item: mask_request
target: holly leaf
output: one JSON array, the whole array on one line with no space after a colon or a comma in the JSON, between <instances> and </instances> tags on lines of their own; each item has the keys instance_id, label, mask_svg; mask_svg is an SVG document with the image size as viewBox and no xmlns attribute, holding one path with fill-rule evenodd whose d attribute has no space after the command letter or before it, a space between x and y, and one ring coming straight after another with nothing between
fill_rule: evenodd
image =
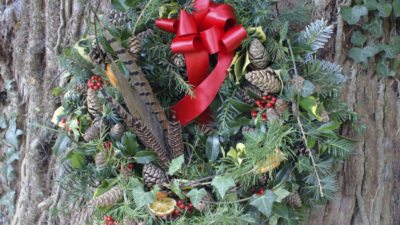
<instances>
[{"instance_id":1,"label":"holly leaf","mask_svg":"<svg viewBox=\"0 0 400 225\"><path fill-rule=\"evenodd\" d=\"M141 151L137 153L136 153L134 157L135 161L140 164L145 164L151 162L155 160L157 155L155 152L151 151Z\"/></svg>"},{"instance_id":2,"label":"holly leaf","mask_svg":"<svg viewBox=\"0 0 400 225\"><path fill-rule=\"evenodd\" d=\"M123 136L122 138L122 142L124 145L124 146L127 151L127 153L132 155L136 153L139 147L139 145L136 138L135 134L134 134L130 132L126 132Z\"/></svg>"},{"instance_id":3,"label":"holly leaf","mask_svg":"<svg viewBox=\"0 0 400 225\"><path fill-rule=\"evenodd\" d=\"M268 217L271 215L273 203L276 199L277 197L272 191L268 190L266 190L263 195L253 195L250 200L250 205L251 205L257 208L258 210L259 211L267 217Z\"/></svg>"},{"instance_id":4,"label":"holly leaf","mask_svg":"<svg viewBox=\"0 0 400 225\"><path fill-rule=\"evenodd\" d=\"M212 185L216 188L222 199L225 195L227 190L230 188L235 186L235 183L232 177L228 176L216 176L212 181Z\"/></svg>"},{"instance_id":5,"label":"holly leaf","mask_svg":"<svg viewBox=\"0 0 400 225\"><path fill-rule=\"evenodd\" d=\"M182 155L172 160L170 165L169 168L168 174L172 176L177 171L181 168L184 162L184 156L182 153Z\"/></svg>"},{"instance_id":6,"label":"holly leaf","mask_svg":"<svg viewBox=\"0 0 400 225\"><path fill-rule=\"evenodd\" d=\"M203 188L199 190L197 189L192 189L189 193L188 191L187 195L190 199L191 203L195 206L197 206L200 202L203 197L207 195L207 191Z\"/></svg>"},{"instance_id":7,"label":"holly leaf","mask_svg":"<svg viewBox=\"0 0 400 225\"><path fill-rule=\"evenodd\" d=\"M137 207L140 208L148 204L150 204L154 202L154 199L152 194L150 193L152 192L145 192L143 188L144 187L137 186L139 187L135 187L132 191L132 194Z\"/></svg>"},{"instance_id":8,"label":"holly leaf","mask_svg":"<svg viewBox=\"0 0 400 225\"><path fill-rule=\"evenodd\" d=\"M220 151L220 146L219 137L218 133L214 131L208 136L206 144L206 155L209 161L215 161L217 158Z\"/></svg>"},{"instance_id":9,"label":"holly leaf","mask_svg":"<svg viewBox=\"0 0 400 225\"><path fill-rule=\"evenodd\" d=\"M84 164L84 162L85 156L79 153L74 153L71 157L70 159L71 163L71 167L75 169L76 168L81 168Z\"/></svg>"}]
</instances>

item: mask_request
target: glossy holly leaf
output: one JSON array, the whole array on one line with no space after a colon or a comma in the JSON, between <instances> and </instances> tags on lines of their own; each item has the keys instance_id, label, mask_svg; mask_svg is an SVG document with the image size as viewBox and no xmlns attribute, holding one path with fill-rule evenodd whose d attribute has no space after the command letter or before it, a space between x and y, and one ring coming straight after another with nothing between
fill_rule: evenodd
<instances>
[{"instance_id":1,"label":"glossy holly leaf","mask_svg":"<svg viewBox=\"0 0 400 225\"><path fill-rule=\"evenodd\" d=\"M151 151L139 151L141 152L137 152L134 157L135 161L140 164L145 164L151 162L155 160L157 155L155 152Z\"/></svg>"},{"instance_id":2,"label":"glossy holly leaf","mask_svg":"<svg viewBox=\"0 0 400 225\"><path fill-rule=\"evenodd\" d=\"M250 205L251 205L258 209L258 211L259 211L267 217L268 217L271 215L272 209L273 204L277 197L272 191L268 190L266 190L263 195L253 195L250 200Z\"/></svg>"},{"instance_id":3,"label":"glossy holly leaf","mask_svg":"<svg viewBox=\"0 0 400 225\"><path fill-rule=\"evenodd\" d=\"M208 136L206 144L206 155L209 161L215 161L217 158L219 154L221 146L220 148L219 136L218 133L214 131Z\"/></svg>"},{"instance_id":4,"label":"glossy holly leaf","mask_svg":"<svg viewBox=\"0 0 400 225\"><path fill-rule=\"evenodd\" d=\"M137 207L140 208L150 203L150 204L154 202L154 198L151 192L145 192L143 188L144 187L137 186L139 187L135 187L132 191L132 194Z\"/></svg>"},{"instance_id":5,"label":"glossy holly leaf","mask_svg":"<svg viewBox=\"0 0 400 225\"><path fill-rule=\"evenodd\" d=\"M357 31L353 33L351 39L351 43L355 45L356 46L362 46L365 42L367 40L367 36L363 34L359 31Z\"/></svg>"},{"instance_id":6,"label":"glossy holly leaf","mask_svg":"<svg viewBox=\"0 0 400 225\"><path fill-rule=\"evenodd\" d=\"M230 101L232 105L233 106L238 110L241 112L250 113L251 111L256 109L257 108L253 106L234 99L231 99Z\"/></svg>"},{"instance_id":7,"label":"glossy holly leaf","mask_svg":"<svg viewBox=\"0 0 400 225\"><path fill-rule=\"evenodd\" d=\"M305 80L303 84L302 95L302 97L307 97L313 94L315 89L315 87L313 83L307 80Z\"/></svg>"},{"instance_id":8,"label":"glossy holly leaf","mask_svg":"<svg viewBox=\"0 0 400 225\"><path fill-rule=\"evenodd\" d=\"M195 206L199 204L201 199L205 196L207 195L207 191L203 188L199 190L197 189L192 189L189 193L188 191L187 195L190 199L191 203Z\"/></svg>"},{"instance_id":9,"label":"glossy holly leaf","mask_svg":"<svg viewBox=\"0 0 400 225\"><path fill-rule=\"evenodd\" d=\"M232 177L228 176L216 176L212 181L212 185L216 188L222 199L225 195L227 190L230 188L235 186L235 183Z\"/></svg>"},{"instance_id":10,"label":"glossy holly leaf","mask_svg":"<svg viewBox=\"0 0 400 225\"><path fill-rule=\"evenodd\" d=\"M367 7L359 5L357 5L352 8L348 6L342 6L340 10L340 13L344 20L349 24L356 24L359 20L361 16L364 16L368 14L368 10Z\"/></svg>"},{"instance_id":11,"label":"glossy holly leaf","mask_svg":"<svg viewBox=\"0 0 400 225\"><path fill-rule=\"evenodd\" d=\"M168 174L172 176L177 171L181 168L184 162L184 156L182 153L182 155L172 160L170 165L169 168Z\"/></svg>"},{"instance_id":12,"label":"glossy holly leaf","mask_svg":"<svg viewBox=\"0 0 400 225\"><path fill-rule=\"evenodd\" d=\"M134 134L130 132L126 132L123 136L122 138L122 142L128 154L132 155L136 153L139 147L139 145L136 138L135 134Z\"/></svg>"}]
</instances>

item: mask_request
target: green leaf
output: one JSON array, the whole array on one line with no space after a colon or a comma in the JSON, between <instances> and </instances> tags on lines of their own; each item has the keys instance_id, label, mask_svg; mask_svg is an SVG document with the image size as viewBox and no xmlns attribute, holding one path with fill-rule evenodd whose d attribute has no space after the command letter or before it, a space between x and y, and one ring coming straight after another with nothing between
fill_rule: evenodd
<instances>
[{"instance_id":1,"label":"green leaf","mask_svg":"<svg viewBox=\"0 0 400 225\"><path fill-rule=\"evenodd\" d=\"M299 172L302 173L304 171L312 171L313 169L312 164L311 166L310 161L308 157L303 155L302 155L298 158L298 162L296 163L296 167Z\"/></svg>"},{"instance_id":2,"label":"green leaf","mask_svg":"<svg viewBox=\"0 0 400 225\"><path fill-rule=\"evenodd\" d=\"M184 156L182 153L182 155L172 160L170 165L169 168L168 174L172 176L177 171L181 168L184 162Z\"/></svg>"},{"instance_id":3,"label":"green leaf","mask_svg":"<svg viewBox=\"0 0 400 225\"><path fill-rule=\"evenodd\" d=\"M123 2L124 1L118 0L111 0L111 8L119 11L125 12L126 10L126 8Z\"/></svg>"},{"instance_id":4,"label":"green leaf","mask_svg":"<svg viewBox=\"0 0 400 225\"><path fill-rule=\"evenodd\" d=\"M219 137L218 133L214 131L208 136L206 144L206 154L209 161L215 161L217 158L220 151L220 146Z\"/></svg>"},{"instance_id":5,"label":"green leaf","mask_svg":"<svg viewBox=\"0 0 400 225\"><path fill-rule=\"evenodd\" d=\"M315 89L315 87L312 82L311 82L307 80L305 80L303 84L302 95L302 97L307 97L313 94Z\"/></svg>"},{"instance_id":6,"label":"green leaf","mask_svg":"<svg viewBox=\"0 0 400 225\"><path fill-rule=\"evenodd\" d=\"M126 6L131 8L139 6L138 5L138 1L136 0L124 0L124 3Z\"/></svg>"},{"instance_id":7,"label":"green leaf","mask_svg":"<svg viewBox=\"0 0 400 225\"><path fill-rule=\"evenodd\" d=\"M322 131L332 131L339 128L341 124L341 122L335 121L331 121L329 122L324 124L320 126L317 130Z\"/></svg>"},{"instance_id":8,"label":"green leaf","mask_svg":"<svg viewBox=\"0 0 400 225\"><path fill-rule=\"evenodd\" d=\"M364 53L363 49L357 48L351 48L349 51L349 57L353 59L355 63L364 62L366 62L367 58L367 57Z\"/></svg>"},{"instance_id":9,"label":"green leaf","mask_svg":"<svg viewBox=\"0 0 400 225\"><path fill-rule=\"evenodd\" d=\"M340 13L345 21L349 24L356 24L359 20L361 16L364 16L368 14L368 10L367 7L358 5L352 8L348 6L342 6L340 10Z\"/></svg>"},{"instance_id":10,"label":"green leaf","mask_svg":"<svg viewBox=\"0 0 400 225\"><path fill-rule=\"evenodd\" d=\"M369 11L378 9L378 5L380 5L375 1L377 0L362 0L364 1L364 5L366 6Z\"/></svg>"},{"instance_id":11,"label":"green leaf","mask_svg":"<svg viewBox=\"0 0 400 225\"><path fill-rule=\"evenodd\" d=\"M379 12L379 15L383 16L381 17L386 17L390 16L390 15L392 11L392 4L390 3L386 3L382 5L381 3L378 8Z\"/></svg>"},{"instance_id":12,"label":"green leaf","mask_svg":"<svg viewBox=\"0 0 400 225\"><path fill-rule=\"evenodd\" d=\"M93 195L93 198L95 198L103 194L112 188L110 184L107 180L103 180L105 181L102 181L101 185L96 189Z\"/></svg>"},{"instance_id":13,"label":"green leaf","mask_svg":"<svg viewBox=\"0 0 400 225\"><path fill-rule=\"evenodd\" d=\"M381 51L383 50L377 45L374 44L366 46L363 50L364 55L367 57L372 57L374 56Z\"/></svg>"},{"instance_id":14,"label":"green leaf","mask_svg":"<svg viewBox=\"0 0 400 225\"><path fill-rule=\"evenodd\" d=\"M70 159L71 161L71 167L74 168L81 168L83 164L84 166L85 156L79 153L74 153Z\"/></svg>"},{"instance_id":15,"label":"green leaf","mask_svg":"<svg viewBox=\"0 0 400 225\"><path fill-rule=\"evenodd\" d=\"M377 75L384 78L387 77L393 77L397 74L394 72L389 70L389 60L385 59L381 59L378 63L376 67Z\"/></svg>"},{"instance_id":16,"label":"green leaf","mask_svg":"<svg viewBox=\"0 0 400 225\"><path fill-rule=\"evenodd\" d=\"M139 151L141 152L137 152L134 157L136 162L140 164L145 164L151 162L155 160L157 155L155 152L151 151Z\"/></svg>"},{"instance_id":17,"label":"green leaf","mask_svg":"<svg viewBox=\"0 0 400 225\"><path fill-rule=\"evenodd\" d=\"M56 156L60 156L58 155L65 150L67 146L70 142L70 140L65 133L61 133L63 134L60 134L56 141L56 142L52 148Z\"/></svg>"},{"instance_id":18,"label":"green leaf","mask_svg":"<svg viewBox=\"0 0 400 225\"><path fill-rule=\"evenodd\" d=\"M227 154L227 156L229 156L234 159L234 161L238 164L239 164L238 155L236 150L232 147L230 147L230 150Z\"/></svg>"},{"instance_id":19,"label":"green leaf","mask_svg":"<svg viewBox=\"0 0 400 225\"><path fill-rule=\"evenodd\" d=\"M59 94L63 91L63 88L55 88L51 90L52 94L56 97L60 95Z\"/></svg>"},{"instance_id":20,"label":"green leaf","mask_svg":"<svg viewBox=\"0 0 400 225\"><path fill-rule=\"evenodd\" d=\"M225 195L226 191L230 188L235 186L235 183L232 177L228 176L216 176L212 181L212 185L216 188L222 199Z\"/></svg>"},{"instance_id":21,"label":"green leaf","mask_svg":"<svg viewBox=\"0 0 400 225\"><path fill-rule=\"evenodd\" d=\"M279 217L274 215L270 217L268 223L270 225L277 225L278 223Z\"/></svg>"},{"instance_id":22,"label":"green leaf","mask_svg":"<svg viewBox=\"0 0 400 225\"><path fill-rule=\"evenodd\" d=\"M275 201L281 203L283 199L287 197L290 193L290 192L286 190L281 187L273 191L274 193L277 197Z\"/></svg>"},{"instance_id":23,"label":"green leaf","mask_svg":"<svg viewBox=\"0 0 400 225\"><path fill-rule=\"evenodd\" d=\"M357 46L362 46L365 42L367 40L367 36L363 34L359 31L357 31L353 33L351 39L351 43Z\"/></svg>"},{"instance_id":24,"label":"green leaf","mask_svg":"<svg viewBox=\"0 0 400 225\"><path fill-rule=\"evenodd\" d=\"M127 153L131 155L135 154L137 151L139 147L139 145L136 138L135 134L134 134L130 132L126 132L123 136L122 138L122 142L124 145L124 146L128 152Z\"/></svg>"},{"instance_id":25,"label":"green leaf","mask_svg":"<svg viewBox=\"0 0 400 225\"><path fill-rule=\"evenodd\" d=\"M7 124L6 120L3 113L2 115L1 113L0 118L0 128L3 129L7 128Z\"/></svg>"},{"instance_id":26,"label":"green leaf","mask_svg":"<svg viewBox=\"0 0 400 225\"><path fill-rule=\"evenodd\" d=\"M172 181L171 189L180 199L184 199L186 198L184 194L182 192L180 188L180 184L178 180L174 179Z\"/></svg>"},{"instance_id":27,"label":"green leaf","mask_svg":"<svg viewBox=\"0 0 400 225\"><path fill-rule=\"evenodd\" d=\"M383 36L382 21L383 20L379 19L376 15L375 19L368 24L364 26L363 25L363 30L364 29L368 30L371 35L377 38L379 38Z\"/></svg>"},{"instance_id":28,"label":"green leaf","mask_svg":"<svg viewBox=\"0 0 400 225\"><path fill-rule=\"evenodd\" d=\"M203 197L207 195L207 191L203 188L199 190L197 189L192 189L189 193L188 191L187 195L190 199L191 203L195 206L197 206L200 202L200 201Z\"/></svg>"},{"instance_id":29,"label":"green leaf","mask_svg":"<svg viewBox=\"0 0 400 225\"><path fill-rule=\"evenodd\" d=\"M396 17L400 17L400 0L394 0L392 4L393 4L393 10Z\"/></svg>"},{"instance_id":30,"label":"green leaf","mask_svg":"<svg viewBox=\"0 0 400 225\"><path fill-rule=\"evenodd\" d=\"M314 147L315 143L316 143L316 139L315 138L311 136L307 136L307 140L306 147L309 149L313 147Z\"/></svg>"},{"instance_id":31,"label":"green leaf","mask_svg":"<svg viewBox=\"0 0 400 225\"><path fill-rule=\"evenodd\" d=\"M268 217L271 215L273 203L276 199L277 197L272 191L268 190L266 190L263 195L259 196L260 195L253 195L250 200L250 205L251 205L257 208L258 210L259 211L267 217Z\"/></svg>"},{"instance_id":32,"label":"green leaf","mask_svg":"<svg viewBox=\"0 0 400 225\"><path fill-rule=\"evenodd\" d=\"M283 218L286 218L287 219L289 215L287 206L285 204L281 203L275 203L273 206L272 212L273 214Z\"/></svg>"},{"instance_id":33,"label":"green leaf","mask_svg":"<svg viewBox=\"0 0 400 225\"><path fill-rule=\"evenodd\" d=\"M13 146L16 149L18 149L19 142L18 141L18 136L22 135L23 134L21 130L17 129L16 119L17 115L13 114L10 119L9 122L9 126L6 132L5 138L6 142Z\"/></svg>"},{"instance_id":34,"label":"green leaf","mask_svg":"<svg viewBox=\"0 0 400 225\"><path fill-rule=\"evenodd\" d=\"M317 103L316 99L312 96L309 96L305 98L303 96L300 100L300 106L309 113L313 115L318 119L316 120L322 121L322 118L317 113Z\"/></svg>"},{"instance_id":35,"label":"green leaf","mask_svg":"<svg viewBox=\"0 0 400 225\"><path fill-rule=\"evenodd\" d=\"M136 204L137 208L140 208L150 203L150 204L154 202L154 199L152 194L150 193L152 192L145 192L143 188L144 187L136 187L132 190L132 194L134 198L134 200Z\"/></svg>"}]
</instances>

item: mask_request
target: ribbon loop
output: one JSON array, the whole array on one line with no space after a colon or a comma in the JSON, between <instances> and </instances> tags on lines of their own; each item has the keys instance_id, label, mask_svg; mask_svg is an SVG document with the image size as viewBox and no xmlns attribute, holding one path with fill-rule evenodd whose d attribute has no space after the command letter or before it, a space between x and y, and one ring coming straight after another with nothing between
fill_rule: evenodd
<instances>
[{"instance_id":1,"label":"ribbon loop","mask_svg":"<svg viewBox=\"0 0 400 225\"><path fill-rule=\"evenodd\" d=\"M177 33L171 44L171 50L176 53L185 53L186 67L188 75L189 83L195 87L194 91L195 97L187 95L170 109L175 112L176 119L180 121L182 126L199 116L201 113L205 112L215 97L227 74L227 70L232 62L234 49L240 46L241 41L246 38L247 34L245 29L240 25L236 26L237 21L233 11L233 7L227 4L220 4L214 3L209 0L194 0L194 6L195 10L193 15L184 10L180 10L179 20L169 19L156 19L156 26L166 31ZM209 54L214 54L218 52L218 62L213 71L208 76L209 64Z\"/></svg>"}]
</instances>

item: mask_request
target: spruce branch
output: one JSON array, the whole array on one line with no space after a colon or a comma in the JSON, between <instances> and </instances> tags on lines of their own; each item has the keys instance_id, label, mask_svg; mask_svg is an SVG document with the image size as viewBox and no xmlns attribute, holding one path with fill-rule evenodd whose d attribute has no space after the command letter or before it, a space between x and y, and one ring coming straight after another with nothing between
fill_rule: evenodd
<instances>
[{"instance_id":1,"label":"spruce branch","mask_svg":"<svg viewBox=\"0 0 400 225\"><path fill-rule=\"evenodd\" d=\"M311 151L307 146L307 140L303 126L299 114L299 108L298 106L300 95L301 94L297 93L298 99L297 103L293 101L292 100L293 110L295 115L297 119L298 125L301 131L302 136L304 143L306 147L306 151L307 151L309 156L311 159L314 171L315 172L319 187L320 191L321 197L324 197L323 188L321 183L322 183L318 173L316 163ZM290 42L289 38L288 41L288 46L290 51L291 57L293 64L296 80L297 92L299 92L299 81L298 77L299 77L296 66L293 53Z\"/></svg>"}]
</instances>

